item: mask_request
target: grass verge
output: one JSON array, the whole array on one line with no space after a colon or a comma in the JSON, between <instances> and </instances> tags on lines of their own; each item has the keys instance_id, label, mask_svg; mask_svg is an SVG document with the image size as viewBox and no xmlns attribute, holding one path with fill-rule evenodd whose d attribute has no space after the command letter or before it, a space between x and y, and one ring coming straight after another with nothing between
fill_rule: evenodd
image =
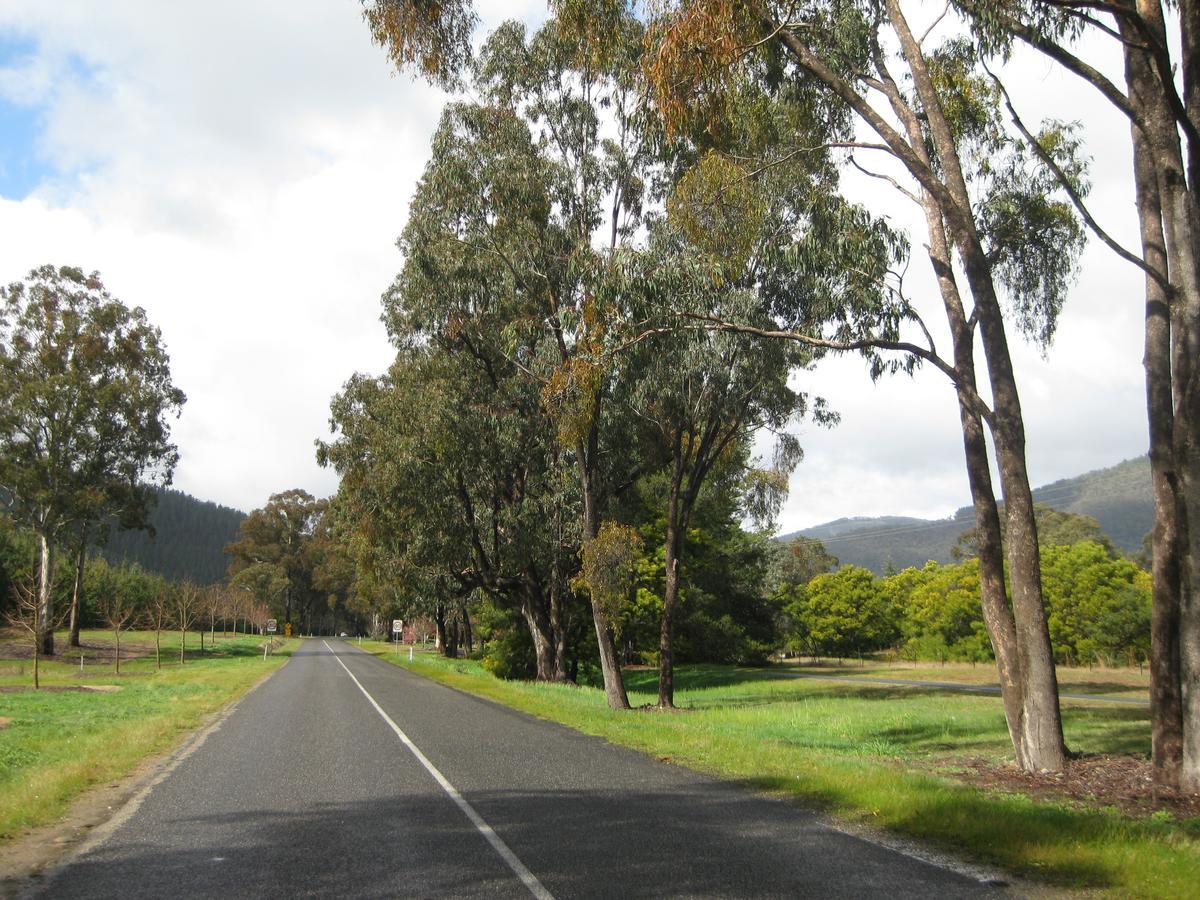
<instances>
[{"instance_id":1,"label":"grass verge","mask_svg":"<svg viewBox=\"0 0 1200 900\"><path fill-rule=\"evenodd\" d=\"M89 787L123 777L147 756L167 750L209 715L243 694L264 675L283 664L298 640L276 648L264 662L262 638L244 635L222 640L202 655L189 647L186 664L178 665L178 637L164 637L162 670L155 669L152 635L132 633L121 640L123 648L150 649L149 655L122 660L119 677L106 665L88 664L81 675L77 660L42 663L42 691L25 690L32 684L29 664L0 659L0 786L0 846L25 830L62 817L72 799Z\"/></svg>"},{"instance_id":2,"label":"grass verge","mask_svg":"<svg viewBox=\"0 0 1200 900\"><path fill-rule=\"evenodd\" d=\"M1166 813L1138 819L1117 811L974 788L953 779L954 761L965 756L1001 761L1010 751L999 699L947 691L851 685L804 679L768 679L761 670L741 672L730 667L692 666L677 670L677 702L686 709L678 713L647 711L620 713L607 709L602 692L590 688L500 681L474 662L418 653L413 662L387 645L362 643L363 649L427 677L650 755L773 794L794 798L835 817L906 836L1051 886L1086 889L1089 895L1124 897L1195 897L1200 869L1200 819L1176 820ZM1149 746L1147 710L1064 702L1064 725L1071 748L1088 753L1144 753ZM654 672L625 673L633 705L654 703Z\"/></svg>"}]
</instances>

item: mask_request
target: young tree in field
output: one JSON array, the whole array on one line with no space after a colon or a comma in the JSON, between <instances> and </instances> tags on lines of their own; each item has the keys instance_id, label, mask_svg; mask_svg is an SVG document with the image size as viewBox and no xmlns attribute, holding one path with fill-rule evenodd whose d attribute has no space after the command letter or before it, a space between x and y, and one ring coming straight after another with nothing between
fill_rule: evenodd
<instances>
[{"instance_id":1,"label":"young tree in field","mask_svg":"<svg viewBox=\"0 0 1200 900\"><path fill-rule=\"evenodd\" d=\"M99 593L98 606L101 617L113 633L114 643L114 673L120 674L120 635L137 617L140 611L135 595L123 589L123 585L110 582Z\"/></svg>"},{"instance_id":2,"label":"young tree in field","mask_svg":"<svg viewBox=\"0 0 1200 900\"><path fill-rule=\"evenodd\" d=\"M54 628L61 624L62 612L58 612L58 619L45 620L38 582L18 580L12 585L13 599L13 607L5 612L4 619L8 626L28 635L32 648L33 670L33 681L35 690L40 688L40 662L42 654L42 635L45 628Z\"/></svg>"},{"instance_id":3,"label":"young tree in field","mask_svg":"<svg viewBox=\"0 0 1200 900\"><path fill-rule=\"evenodd\" d=\"M96 273L85 275L80 269L44 267L32 271L25 280L0 289L0 407L0 487L13 518L34 530L40 544L39 591L43 624L54 618L50 586L57 543L67 531L85 529L102 516L135 508L147 482L168 485L178 454L170 440L168 418L179 411L186 397L171 382L167 355L159 333L140 308L129 309L108 294ZM53 653L53 630L42 626L42 652Z\"/></svg>"},{"instance_id":4,"label":"young tree in field","mask_svg":"<svg viewBox=\"0 0 1200 900\"><path fill-rule=\"evenodd\" d=\"M1042 343L1049 341L1083 235L1054 177L1022 141L1005 131L995 110L998 93L981 71L975 49L967 42L953 39L931 48L915 35L899 0L846 4L838 2L733 4L718 0L676 3L659 27L654 76L667 117L683 120L744 95L791 98L798 116L810 115L825 123L812 142L755 163L760 170L788 157L826 148L850 149L853 163L919 206L926 225L925 245L951 335L952 355L943 358L895 280L890 283L895 299L892 317L844 305L840 313L812 316L827 303L817 255L797 258L797 278L777 294L781 329L741 329L837 350L903 351L945 373L956 391L980 549L985 618L995 648L1010 734L1019 766L1028 770L1061 770L1065 758L1055 676L1038 565L1036 526L1025 458L1024 423L1008 343L1004 301L1021 330ZM985 426L993 435L1009 534L1007 558L1012 597L1006 587L999 518L984 435ZM1058 166L1080 182L1069 132L1053 126L1041 138ZM857 162L862 153L879 153L907 174L908 183ZM982 348L991 399L985 403L977 387L975 342ZM907 320L922 328L923 341L902 341L897 325ZM844 220L831 235L834 248L857 233ZM858 254L844 257L841 265L855 268L867 261ZM857 139L854 123L874 140ZM830 322L825 332L812 326Z\"/></svg>"},{"instance_id":5,"label":"young tree in field","mask_svg":"<svg viewBox=\"0 0 1200 900\"><path fill-rule=\"evenodd\" d=\"M143 620L155 633L155 649L156 669L161 669L161 632L171 624L174 606L174 600L173 593L180 588L164 583L149 599L143 610Z\"/></svg>"},{"instance_id":6,"label":"young tree in field","mask_svg":"<svg viewBox=\"0 0 1200 900\"><path fill-rule=\"evenodd\" d=\"M1135 193L1141 245L1137 253L1120 245L1083 206L1083 197L1073 196L1090 227L1116 254L1140 267L1145 274L1145 373L1155 520L1152 536L1153 610L1151 668L1152 753L1156 782L1200 791L1200 537L1200 415L1200 383L1196 362L1200 357L1200 204L1196 184L1200 171L1200 75L1195 53L1200 41L1200 20L1194 2L1164 3L1159 0L1034 3L1023 0L955 0L969 17L986 49L1006 56L1015 40L1024 42L1095 88L1130 123ZM1123 84L1109 78L1100 66L1089 63L1085 49L1112 42L1124 56ZM1005 98L1012 120L1024 130L1015 107Z\"/></svg>"},{"instance_id":7,"label":"young tree in field","mask_svg":"<svg viewBox=\"0 0 1200 900\"><path fill-rule=\"evenodd\" d=\"M204 615L208 618L210 637L210 650L215 649L215 628L217 619L223 615L227 602L226 589L220 585L211 585L204 589L202 606Z\"/></svg>"},{"instance_id":8,"label":"young tree in field","mask_svg":"<svg viewBox=\"0 0 1200 900\"><path fill-rule=\"evenodd\" d=\"M203 611L203 590L190 582L183 582L170 593L172 625L180 631L180 664L185 664L186 642L186 633L197 622Z\"/></svg>"}]
</instances>

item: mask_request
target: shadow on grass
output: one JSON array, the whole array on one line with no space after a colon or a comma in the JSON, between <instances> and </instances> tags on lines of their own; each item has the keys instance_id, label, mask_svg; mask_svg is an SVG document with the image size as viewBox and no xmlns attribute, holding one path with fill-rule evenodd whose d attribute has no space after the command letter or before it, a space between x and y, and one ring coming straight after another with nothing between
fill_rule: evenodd
<instances>
[{"instance_id":1,"label":"shadow on grass","mask_svg":"<svg viewBox=\"0 0 1200 900\"><path fill-rule=\"evenodd\" d=\"M1101 813L1089 813L1029 802L1026 798L995 795L972 789L943 787L930 780L930 788L919 795L914 794L904 810L878 810L866 821L918 838L950 852L967 854L982 862L1013 867L1015 859L1040 860L1017 870L1052 885L1097 889L1118 887L1117 864L1109 865L1098 852L1089 859L1082 858L1069 835L1101 840L1112 833L1113 819ZM862 810L862 798L856 792L773 775L743 778L733 782L751 790L784 795L808 808L823 812L855 815Z\"/></svg>"}]
</instances>

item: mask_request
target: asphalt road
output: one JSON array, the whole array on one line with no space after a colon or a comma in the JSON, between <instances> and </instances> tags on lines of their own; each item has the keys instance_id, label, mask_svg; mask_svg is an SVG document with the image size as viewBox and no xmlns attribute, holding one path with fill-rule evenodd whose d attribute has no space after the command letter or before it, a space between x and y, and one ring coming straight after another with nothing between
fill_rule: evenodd
<instances>
[{"instance_id":1,"label":"asphalt road","mask_svg":"<svg viewBox=\"0 0 1200 900\"><path fill-rule=\"evenodd\" d=\"M262 897L753 897L890 898L999 896L1003 889L830 828L802 810L463 694L398 669L339 641L308 640L286 665L248 697L130 811L110 835L52 874L36 895L57 898Z\"/></svg>"}]
</instances>

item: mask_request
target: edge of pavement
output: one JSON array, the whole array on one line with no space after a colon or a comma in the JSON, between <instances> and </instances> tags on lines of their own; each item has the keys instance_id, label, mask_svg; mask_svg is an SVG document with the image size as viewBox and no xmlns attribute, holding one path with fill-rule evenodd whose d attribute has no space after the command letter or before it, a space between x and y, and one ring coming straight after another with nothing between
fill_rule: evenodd
<instances>
[{"instance_id":1,"label":"edge of pavement","mask_svg":"<svg viewBox=\"0 0 1200 900\"><path fill-rule=\"evenodd\" d=\"M944 869L1019 896L1042 900L1082 896L1077 892L1038 883L1006 870L957 856L947 851L861 823L836 819L806 804L800 799L740 788L768 802L785 803L814 818L825 828L848 835L918 861ZM574 728L557 720L537 715L507 704L495 698L474 693L465 687L446 683L430 674L356 646L347 640L345 645L364 655L478 701L499 707L508 712L555 724L643 756L653 762L684 769L716 782L730 784L718 775L689 767L672 760L665 761L653 755Z\"/></svg>"},{"instance_id":2,"label":"edge of pavement","mask_svg":"<svg viewBox=\"0 0 1200 900\"><path fill-rule=\"evenodd\" d=\"M0 900L37 895L46 889L61 870L103 842L137 811L151 791L164 780L185 760L201 747L210 735L217 732L243 701L283 668L286 663L264 674L224 706L212 712L196 727L186 732L169 748L143 758L130 772L114 781L89 788L71 800L64 815L54 822L31 829L8 843L0 861Z\"/></svg>"}]
</instances>

